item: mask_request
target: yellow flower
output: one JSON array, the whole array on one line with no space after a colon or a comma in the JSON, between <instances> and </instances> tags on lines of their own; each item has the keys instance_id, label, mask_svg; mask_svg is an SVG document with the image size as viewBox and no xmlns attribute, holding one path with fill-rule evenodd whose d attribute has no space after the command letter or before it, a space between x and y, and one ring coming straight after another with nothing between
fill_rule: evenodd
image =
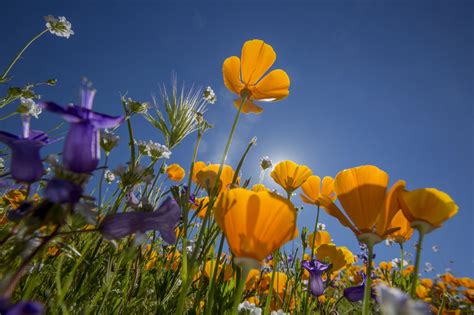
<instances>
[{"instance_id":1,"label":"yellow flower","mask_svg":"<svg viewBox=\"0 0 474 315\"><path fill-rule=\"evenodd\" d=\"M391 262L387 262L384 261L380 262L379 267L382 270L387 270L389 273L393 268L393 266Z\"/></svg>"},{"instance_id":2,"label":"yellow flower","mask_svg":"<svg viewBox=\"0 0 474 315\"><path fill-rule=\"evenodd\" d=\"M176 164L171 164L166 168L166 172L169 179L173 181L180 182L185 176L185 171L180 165Z\"/></svg>"},{"instance_id":3,"label":"yellow flower","mask_svg":"<svg viewBox=\"0 0 474 315\"><path fill-rule=\"evenodd\" d=\"M346 266L351 263L346 251L342 249L337 247L333 244L324 244L319 246L316 252L316 258L320 261L324 261L328 262L332 264L332 271L336 271Z\"/></svg>"},{"instance_id":4,"label":"yellow flower","mask_svg":"<svg viewBox=\"0 0 474 315\"><path fill-rule=\"evenodd\" d=\"M389 237L391 239L398 243L403 243L409 240L412 236L414 230L411 226L409 221L406 218L402 210L399 210L395 215L391 221L390 228L394 228L399 227L400 229L390 234Z\"/></svg>"},{"instance_id":5,"label":"yellow flower","mask_svg":"<svg viewBox=\"0 0 474 315\"><path fill-rule=\"evenodd\" d=\"M288 276L285 273L281 272L275 272L275 274L273 284L273 292L279 295L280 295L284 294L287 289ZM263 289L265 293L266 292L268 291L272 278L272 273L266 273L263 277L261 284L261 289Z\"/></svg>"},{"instance_id":6,"label":"yellow flower","mask_svg":"<svg viewBox=\"0 0 474 315\"><path fill-rule=\"evenodd\" d=\"M197 176L198 173L207 166L205 162L201 161L196 161L194 164L193 169L192 180L194 183L198 183Z\"/></svg>"},{"instance_id":7,"label":"yellow flower","mask_svg":"<svg viewBox=\"0 0 474 315\"><path fill-rule=\"evenodd\" d=\"M3 198L4 202L8 204L14 209L18 208L25 199L26 190L20 190L14 189L16 190L11 190L3 196Z\"/></svg>"},{"instance_id":8,"label":"yellow flower","mask_svg":"<svg viewBox=\"0 0 474 315\"><path fill-rule=\"evenodd\" d=\"M372 243L380 242L388 235L399 229L389 227L393 217L400 208L398 201L398 196L405 186L405 181L397 181L387 193L388 180L389 180L388 174L376 167L371 165L365 165L341 171L336 176L334 182L334 188L338 199L343 207L345 214L340 210L330 198L323 196L320 199L321 204L325 209L327 213L337 218L343 226L349 227L360 240L364 242L369 238Z\"/></svg>"},{"instance_id":9,"label":"yellow flower","mask_svg":"<svg viewBox=\"0 0 474 315\"><path fill-rule=\"evenodd\" d=\"M419 299L423 299L427 297L429 293L428 289L424 286L422 285L418 285L416 288L416 295Z\"/></svg>"},{"instance_id":10,"label":"yellow flower","mask_svg":"<svg viewBox=\"0 0 474 315\"><path fill-rule=\"evenodd\" d=\"M400 195L400 204L404 214L413 227L414 227L420 224L425 225L427 228L426 232L429 232L436 228L439 228L447 220L453 216L458 212L458 207L449 195L434 188L424 188L411 191L403 191Z\"/></svg>"},{"instance_id":11,"label":"yellow flower","mask_svg":"<svg viewBox=\"0 0 474 315\"><path fill-rule=\"evenodd\" d=\"M277 164L274 169L270 174L274 181L282 187L289 195L298 188L312 175L312 171L308 167L304 165L298 165L292 161L286 160Z\"/></svg>"},{"instance_id":12,"label":"yellow flower","mask_svg":"<svg viewBox=\"0 0 474 315\"><path fill-rule=\"evenodd\" d=\"M342 251L344 254L346 263L346 267L348 267L355 263L355 257L354 255L347 247L343 246L339 246L338 249Z\"/></svg>"},{"instance_id":13,"label":"yellow flower","mask_svg":"<svg viewBox=\"0 0 474 315\"><path fill-rule=\"evenodd\" d=\"M197 205L191 205L192 209L196 210L199 209L198 216L199 218L203 219L205 216L207 212L209 201L209 197L207 196L199 198L198 199L197 197L195 201Z\"/></svg>"},{"instance_id":14,"label":"yellow flower","mask_svg":"<svg viewBox=\"0 0 474 315\"><path fill-rule=\"evenodd\" d=\"M260 279L261 271L257 269L251 269L248 274L245 283L245 287L247 291L250 290L256 289L256 285L258 284Z\"/></svg>"},{"instance_id":15,"label":"yellow flower","mask_svg":"<svg viewBox=\"0 0 474 315\"><path fill-rule=\"evenodd\" d=\"M202 187L206 189L209 194L210 190L214 187L220 165L218 164L212 164L205 167L199 171L196 175L197 179L197 183ZM222 171L219 181L218 188L218 192L220 192L228 188L228 187L232 182L234 175L234 170L229 165L224 165ZM238 178L237 183L240 182Z\"/></svg>"},{"instance_id":16,"label":"yellow flower","mask_svg":"<svg viewBox=\"0 0 474 315\"><path fill-rule=\"evenodd\" d=\"M224 281L228 280L232 277L233 273L233 269L231 264L220 263L217 269L217 276L218 278L223 270L224 270ZM208 260L205 265L203 275L209 279L210 279L211 275L212 272L215 267L216 260Z\"/></svg>"},{"instance_id":17,"label":"yellow flower","mask_svg":"<svg viewBox=\"0 0 474 315\"><path fill-rule=\"evenodd\" d=\"M242 48L241 57L233 56L226 59L223 64L223 73L224 83L229 90L242 98L245 94L246 101L242 108L242 113L259 113L264 110L258 106L252 101L263 101L267 102L280 100L286 98L289 94L290 80L286 72L280 69L274 70L265 75L276 59L276 54L271 46L260 40L255 39L245 42ZM234 105L239 109L241 102L241 98L235 100Z\"/></svg>"},{"instance_id":18,"label":"yellow flower","mask_svg":"<svg viewBox=\"0 0 474 315\"><path fill-rule=\"evenodd\" d=\"M266 185L260 184L256 184L252 186L251 190L255 192L264 191L269 191L269 189L264 186Z\"/></svg>"},{"instance_id":19,"label":"yellow flower","mask_svg":"<svg viewBox=\"0 0 474 315\"><path fill-rule=\"evenodd\" d=\"M271 253L293 238L296 228L296 211L292 203L286 199L276 194L266 191L254 192L241 188L236 188L221 193L214 211L216 221L225 234L230 248L234 256L240 258L247 258L260 262Z\"/></svg>"},{"instance_id":20,"label":"yellow flower","mask_svg":"<svg viewBox=\"0 0 474 315\"><path fill-rule=\"evenodd\" d=\"M326 196L333 201L337 198L334 191L334 180L329 176L325 176L322 181L322 186L321 184L321 180L319 176L312 175L300 186L303 192L300 196L303 202L313 205L319 203L320 196Z\"/></svg>"},{"instance_id":21,"label":"yellow flower","mask_svg":"<svg viewBox=\"0 0 474 315\"><path fill-rule=\"evenodd\" d=\"M314 235L314 233L309 234L308 237L308 244L311 249L314 240L314 247L315 249L321 245L331 243L331 237L328 231L317 231L316 233L316 237L313 241Z\"/></svg>"},{"instance_id":22,"label":"yellow flower","mask_svg":"<svg viewBox=\"0 0 474 315\"><path fill-rule=\"evenodd\" d=\"M58 247L54 246L50 247L49 246L47 251L50 256L58 256L60 252L60 249Z\"/></svg>"}]
</instances>

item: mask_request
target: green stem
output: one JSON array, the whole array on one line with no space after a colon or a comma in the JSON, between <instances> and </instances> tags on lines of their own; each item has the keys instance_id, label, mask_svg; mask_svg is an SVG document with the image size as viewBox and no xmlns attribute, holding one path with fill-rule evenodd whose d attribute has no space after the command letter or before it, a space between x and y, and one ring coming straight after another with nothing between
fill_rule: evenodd
<instances>
[{"instance_id":1,"label":"green stem","mask_svg":"<svg viewBox=\"0 0 474 315\"><path fill-rule=\"evenodd\" d=\"M368 259L366 269L366 281L364 291L363 307L363 311L362 314L365 315L369 315L370 313L371 288L371 283L372 281L371 276L372 270L373 250L374 244L370 243L369 244L365 244L367 245L368 253Z\"/></svg>"},{"instance_id":2,"label":"green stem","mask_svg":"<svg viewBox=\"0 0 474 315\"><path fill-rule=\"evenodd\" d=\"M320 205L318 201L317 203L317 212L316 221L315 223L313 237L311 251L311 258L313 261L314 257L314 252L315 244L318 228L319 219L320 211Z\"/></svg>"},{"instance_id":3,"label":"green stem","mask_svg":"<svg viewBox=\"0 0 474 315\"><path fill-rule=\"evenodd\" d=\"M208 209L212 209L216 198L217 190L224 164L227 158L230 147L243 106L248 97L244 95L240 104L239 109L234 119L230 134L227 141L213 188L209 197L209 202ZM179 296L177 305L176 314L180 315L183 314L184 306L185 299L187 295L187 292L191 283L190 278L191 280L193 276L194 266L190 265L188 268L186 278L183 277L182 288ZM201 248L201 241L203 237L205 228L210 215L211 211L207 211L201 226L196 243L196 249L191 257L193 258L197 255L198 249ZM192 264L194 263L194 259L190 259Z\"/></svg>"},{"instance_id":4,"label":"green stem","mask_svg":"<svg viewBox=\"0 0 474 315\"><path fill-rule=\"evenodd\" d=\"M19 113L15 111L15 112L10 113L0 118L0 121L4 120L17 114Z\"/></svg>"},{"instance_id":5,"label":"green stem","mask_svg":"<svg viewBox=\"0 0 474 315\"><path fill-rule=\"evenodd\" d=\"M240 277L239 276L237 287L235 292L234 293L234 297L232 309L232 313L236 315L237 313L238 315L238 307L240 303L242 294L244 290L245 282L247 278L249 272L251 268L248 266L244 264L241 268Z\"/></svg>"},{"instance_id":6,"label":"green stem","mask_svg":"<svg viewBox=\"0 0 474 315\"><path fill-rule=\"evenodd\" d=\"M273 286L275 278L276 270L278 265L279 251L278 249L273 252L273 268L272 272L271 281L269 285L268 293L266 299L265 306L263 314L269 314L273 290Z\"/></svg>"},{"instance_id":7,"label":"green stem","mask_svg":"<svg viewBox=\"0 0 474 315\"><path fill-rule=\"evenodd\" d=\"M421 255L422 243L424 238L425 232L420 229L418 229L419 235L419 239L416 248L416 256L414 272L412 284L410 294L413 298L415 298L416 290L418 280L419 264L420 266Z\"/></svg>"},{"instance_id":8,"label":"green stem","mask_svg":"<svg viewBox=\"0 0 474 315\"><path fill-rule=\"evenodd\" d=\"M16 56L4 72L0 78L0 82L1 82L5 79L9 72L21 56L32 43L38 39L47 32L50 30L48 29L46 29L42 31L30 40Z\"/></svg>"},{"instance_id":9,"label":"green stem","mask_svg":"<svg viewBox=\"0 0 474 315\"><path fill-rule=\"evenodd\" d=\"M109 155L107 153L105 157L104 167L102 170L101 176L99 180L98 199L98 216L100 216L102 208L102 192L103 182L105 174L107 167Z\"/></svg>"},{"instance_id":10,"label":"green stem","mask_svg":"<svg viewBox=\"0 0 474 315\"><path fill-rule=\"evenodd\" d=\"M216 262L213 269L211 273L211 281L209 285L207 300L205 313L206 315L211 314L213 306L214 299L214 295L216 280L218 272L218 268L220 261L220 257L223 250L223 247L225 238L223 234L221 234L221 237L219 245L218 252L216 258Z\"/></svg>"},{"instance_id":11,"label":"green stem","mask_svg":"<svg viewBox=\"0 0 474 315\"><path fill-rule=\"evenodd\" d=\"M401 275L403 273L404 261L404 247L402 242L399 243L399 244L401 252L401 259L400 265L399 267Z\"/></svg>"},{"instance_id":12,"label":"green stem","mask_svg":"<svg viewBox=\"0 0 474 315\"><path fill-rule=\"evenodd\" d=\"M238 176L238 175L243 164L247 155L254 143L253 141L250 141L243 155L240 160L236 169L233 177L232 184L234 184L237 182Z\"/></svg>"}]
</instances>

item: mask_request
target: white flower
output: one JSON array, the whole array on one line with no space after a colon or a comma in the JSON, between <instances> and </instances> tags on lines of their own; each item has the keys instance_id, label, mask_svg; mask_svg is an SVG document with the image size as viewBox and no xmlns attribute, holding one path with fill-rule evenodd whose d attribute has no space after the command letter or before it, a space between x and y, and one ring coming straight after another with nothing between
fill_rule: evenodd
<instances>
[{"instance_id":1,"label":"white flower","mask_svg":"<svg viewBox=\"0 0 474 315\"><path fill-rule=\"evenodd\" d=\"M433 245L432 248L433 252L438 253L439 251L439 246L437 245Z\"/></svg>"},{"instance_id":2,"label":"white flower","mask_svg":"<svg viewBox=\"0 0 474 315\"><path fill-rule=\"evenodd\" d=\"M49 15L45 17L46 22L46 26L51 34L61 37L69 38L70 36L74 34L73 30L71 29L72 25L71 24L65 17L61 16L57 18L51 15Z\"/></svg>"},{"instance_id":3,"label":"white flower","mask_svg":"<svg viewBox=\"0 0 474 315\"><path fill-rule=\"evenodd\" d=\"M391 261L393 265L397 268L399 268L401 261L401 259L399 258L395 258ZM403 267L407 266L408 264L409 263L405 260L403 260Z\"/></svg>"},{"instance_id":4,"label":"white flower","mask_svg":"<svg viewBox=\"0 0 474 315\"><path fill-rule=\"evenodd\" d=\"M393 240L392 239L388 239L388 237L385 241L385 245L387 246L391 246L393 244Z\"/></svg>"},{"instance_id":5,"label":"white flower","mask_svg":"<svg viewBox=\"0 0 474 315\"><path fill-rule=\"evenodd\" d=\"M118 145L118 142L120 138L118 135L113 134L113 133L106 130L104 130L100 132L100 145L105 152L109 152Z\"/></svg>"},{"instance_id":6,"label":"white flower","mask_svg":"<svg viewBox=\"0 0 474 315\"><path fill-rule=\"evenodd\" d=\"M258 315L262 314L262 309L258 307L253 303L247 302L249 301L245 301L241 303L240 303L238 307L238 313L249 314L254 315Z\"/></svg>"},{"instance_id":7,"label":"white flower","mask_svg":"<svg viewBox=\"0 0 474 315\"><path fill-rule=\"evenodd\" d=\"M286 315L290 313L286 313L281 309L277 310L279 311L273 311L269 314L274 315Z\"/></svg>"},{"instance_id":8,"label":"white flower","mask_svg":"<svg viewBox=\"0 0 474 315\"><path fill-rule=\"evenodd\" d=\"M250 140L249 145L251 142L252 145L256 145L257 143L257 137L255 136Z\"/></svg>"},{"instance_id":9,"label":"white flower","mask_svg":"<svg viewBox=\"0 0 474 315\"><path fill-rule=\"evenodd\" d=\"M424 271L427 272L431 272L435 269L434 268L430 262L426 262L425 264Z\"/></svg>"},{"instance_id":10,"label":"white flower","mask_svg":"<svg viewBox=\"0 0 474 315\"><path fill-rule=\"evenodd\" d=\"M0 157L0 172L4 172L3 171L5 168L5 161L4 159Z\"/></svg>"},{"instance_id":11,"label":"white flower","mask_svg":"<svg viewBox=\"0 0 474 315\"><path fill-rule=\"evenodd\" d=\"M107 183L110 184L115 181L115 175L112 171L108 170L106 170L104 174L104 177Z\"/></svg>"},{"instance_id":12,"label":"white flower","mask_svg":"<svg viewBox=\"0 0 474 315\"><path fill-rule=\"evenodd\" d=\"M318 223L317 226L318 231L325 231L326 229L326 225L323 223Z\"/></svg>"},{"instance_id":13,"label":"white flower","mask_svg":"<svg viewBox=\"0 0 474 315\"><path fill-rule=\"evenodd\" d=\"M392 288L387 286L383 284L379 284L376 288L378 292L377 297L380 307L381 311L383 315L400 315L398 314L407 315L424 315L431 314L429 305L423 302L413 300L407 295L400 290L396 288Z\"/></svg>"},{"instance_id":14,"label":"white flower","mask_svg":"<svg viewBox=\"0 0 474 315\"><path fill-rule=\"evenodd\" d=\"M208 103L213 104L215 103L217 99L215 94L213 90L209 85L203 92L203 99L208 102Z\"/></svg>"},{"instance_id":15,"label":"white flower","mask_svg":"<svg viewBox=\"0 0 474 315\"><path fill-rule=\"evenodd\" d=\"M169 159L171 154L171 151L164 145L158 144L160 143L155 143L151 141L150 140L148 146L149 154L153 159L157 159L162 158Z\"/></svg>"},{"instance_id":16,"label":"white flower","mask_svg":"<svg viewBox=\"0 0 474 315\"><path fill-rule=\"evenodd\" d=\"M34 100L30 98L26 98L22 97L20 99L20 105L18 109L18 111L22 114L29 115L35 117L37 120L42 111L42 108L36 104Z\"/></svg>"}]
</instances>

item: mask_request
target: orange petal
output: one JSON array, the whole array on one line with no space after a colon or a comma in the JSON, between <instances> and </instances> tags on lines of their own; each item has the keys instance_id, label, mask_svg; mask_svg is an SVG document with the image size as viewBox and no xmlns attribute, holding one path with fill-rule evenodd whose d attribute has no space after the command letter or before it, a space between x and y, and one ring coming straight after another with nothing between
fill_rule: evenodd
<instances>
[{"instance_id":1,"label":"orange petal","mask_svg":"<svg viewBox=\"0 0 474 315\"><path fill-rule=\"evenodd\" d=\"M381 236L385 235L395 214L400 210L399 199L399 195L405 188L406 183L401 179L394 184L386 195L385 204L384 208L377 221L376 225L377 235ZM396 227L395 225L391 228Z\"/></svg>"},{"instance_id":2,"label":"orange petal","mask_svg":"<svg viewBox=\"0 0 474 315\"><path fill-rule=\"evenodd\" d=\"M328 196L321 196L320 199L320 203L327 213L332 216L337 218L341 224L345 226L350 228L356 235L359 234L359 233L352 223L350 221L337 206Z\"/></svg>"},{"instance_id":3,"label":"orange petal","mask_svg":"<svg viewBox=\"0 0 474 315\"><path fill-rule=\"evenodd\" d=\"M240 60L237 56L233 56L226 59L223 64L223 70L222 68L223 73L224 83L227 88L232 92L240 96L240 92L244 86L240 79Z\"/></svg>"},{"instance_id":4,"label":"orange petal","mask_svg":"<svg viewBox=\"0 0 474 315\"><path fill-rule=\"evenodd\" d=\"M264 77L257 84L252 91L252 98L257 100L264 101L273 101L280 100L287 97L289 94L290 80L286 72L280 69L272 71Z\"/></svg>"},{"instance_id":5,"label":"orange petal","mask_svg":"<svg viewBox=\"0 0 474 315\"><path fill-rule=\"evenodd\" d=\"M321 181L319 176L312 175L302 184L301 188L304 194L305 194L305 198L304 200L303 198L303 194L302 197L303 201L310 204L316 204L317 201L320 193L320 187ZM310 202L305 201L305 199L310 200Z\"/></svg>"},{"instance_id":6,"label":"orange petal","mask_svg":"<svg viewBox=\"0 0 474 315\"><path fill-rule=\"evenodd\" d=\"M376 167L371 165L365 165L341 171L336 177L334 183L334 188L340 202L346 213L357 228L362 232L372 231L372 228L376 222L380 213L383 209L388 181L388 174Z\"/></svg>"},{"instance_id":7,"label":"orange petal","mask_svg":"<svg viewBox=\"0 0 474 315\"><path fill-rule=\"evenodd\" d=\"M251 40L244 43L242 50L241 59L241 69L242 81L247 85L254 85L268 70L272 66L276 59L276 54L271 46L267 44L261 40Z\"/></svg>"},{"instance_id":8,"label":"orange petal","mask_svg":"<svg viewBox=\"0 0 474 315\"><path fill-rule=\"evenodd\" d=\"M251 113L259 114L259 113L263 112L263 109L257 105L251 100L247 100L244 104L241 111L246 114ZM237 99L234 101L234 105L237 109L240 108L241 103L241 99Z\"/></svg>"}]
</instances>

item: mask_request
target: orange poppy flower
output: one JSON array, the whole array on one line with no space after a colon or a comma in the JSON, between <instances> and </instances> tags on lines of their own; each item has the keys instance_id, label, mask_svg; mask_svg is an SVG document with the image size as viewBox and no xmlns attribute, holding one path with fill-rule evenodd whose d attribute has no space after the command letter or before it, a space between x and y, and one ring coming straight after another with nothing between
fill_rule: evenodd
<instances>
[{"instance_id":1,"label":"orange poppy flower","mask_svg":"<svg viewBox=\"0 0 474 315\"><path fill-rule=\"evenodd\" d=\"M307 166L303 165L299 165L294 162L289 160L285 160L277 164L274 169L270 174L274 181L282 187L289 195L298 188L312 175L312 171Z\"/></svg>"},{"instance_id":2,"label":"orange poppy flower","mask_svg":"<svg viewBox=\"0 0 474 315\"><path fill-rule=\"evenodd\" d=\"M341 224L351 229L360 241L364 241L367 236L375 243L382 241L388 235L399 229L399 227L391 228L390 225L395 214L400 208L398 201L398 196L405 186L405 181L397 181L387 193L387 189L389 177L387 173L372 165L365 165L341 171L335 178L334 187L337 196L345 212L345 215L329 197L322 196L320 201L327 213L337 218Z\"/></svg>"},{"instance_id":3,"label":"orange poppy flower","mask_svg":"<svg viewBox=\"0 0 474 315\"><path fill-rule=\"evenodd\" d=\"M166 168L166 172L169 179L173 181L180 182L185 176L185 171L180 165L176 164L171 164Z\"/></svg>"},{"instance_id":4,"label":"orange poppy flower","mask_svg":"<svg viewBox=\"0 0 474 315\"><path fill-rule=\"evenodd\" d=\"M198 183L197 176L198 172L200 171L207 166L205 162L201 161L196 161L194 164L193 169L192 180L194 183Z\"/></svg>"},{"instance_id":5,"label":"orange poppy flower","mask_svg":"<svg viewBox=\"0 0 474 315\"><path fill-rule=\"evenodd\" d=\"M204 188L209 194L211 189L214 187L220 165L218 164L212 164L203 168L196 174L197 182L200 186ZM222 171L219 181L218 188L218 193L228 188L232 182L234 175L234 170L228 165L224 165ZM237 183L238 185L239 180L238 178Z\"/></svg>"},{"instance_id":6,"label":"orange poppy flower","mask_svg":"<svg viewBox=\"0 0 474 315\"><path fill-rule=\"evenodd\" d=\"M334 201L336 197L334 190L334 180L329 176L325 176L322 181L322 184L320 177L315 175L311 175L301 186L303 192L300 196L303 202L313 205L319 203L320 196L326 196Z\"/></svg>"},{"instance_id":7,"label":"orange poppy flower","mask_svg":"<svg viewBox=\"0 0 474 315\"><path fill-rule=\"evenodd\" d=\"M395 215L391 221L390 228L392 228L399 227L400 229L390 234L389 237L391 239L398 243L403 243L407 241L412 237L414 230L411 226L409 221L406 218L402 210L399 210Z\"/></svg>"},{"instance_id":8,"label":"orange poppy flower","mask_svg":"<svg viewBox=\"0 0 474 315\"><path fill-rule=\"evenodd\" d=\"M241 97L234 101L234 105L239 109L242 99L245 95L246 101L242 108L242 113L259 113L264 110L253 102L260 101L268 102L280 100L286 98L289 94L290 80L286 72L280 69L273 70L267 74L266 73L276 60L276 54L272 47L261 40L254 39L245 42L242 48L241 57L233 56L226 59L223 64L223 73L224 83L229 90Z\"/></svg>"},{"instance_id":9,"label":"orange poppy flower","mask_svg":"<svg viewBox=\"0 0 474 315\"><path fill-rule=\"evenodd\" d=\"M284 244L292 239L295 234L296 226L296 211L292 203L288 200L276 194L266 191L254 192L241 188L237 188L222 192L214 209L215 217L217 223L223 231L227 239L230 248L233 255L240 259L242 258L251 260L256 265L275 250L279 248Z\"/></svg>"}]
</instances>

